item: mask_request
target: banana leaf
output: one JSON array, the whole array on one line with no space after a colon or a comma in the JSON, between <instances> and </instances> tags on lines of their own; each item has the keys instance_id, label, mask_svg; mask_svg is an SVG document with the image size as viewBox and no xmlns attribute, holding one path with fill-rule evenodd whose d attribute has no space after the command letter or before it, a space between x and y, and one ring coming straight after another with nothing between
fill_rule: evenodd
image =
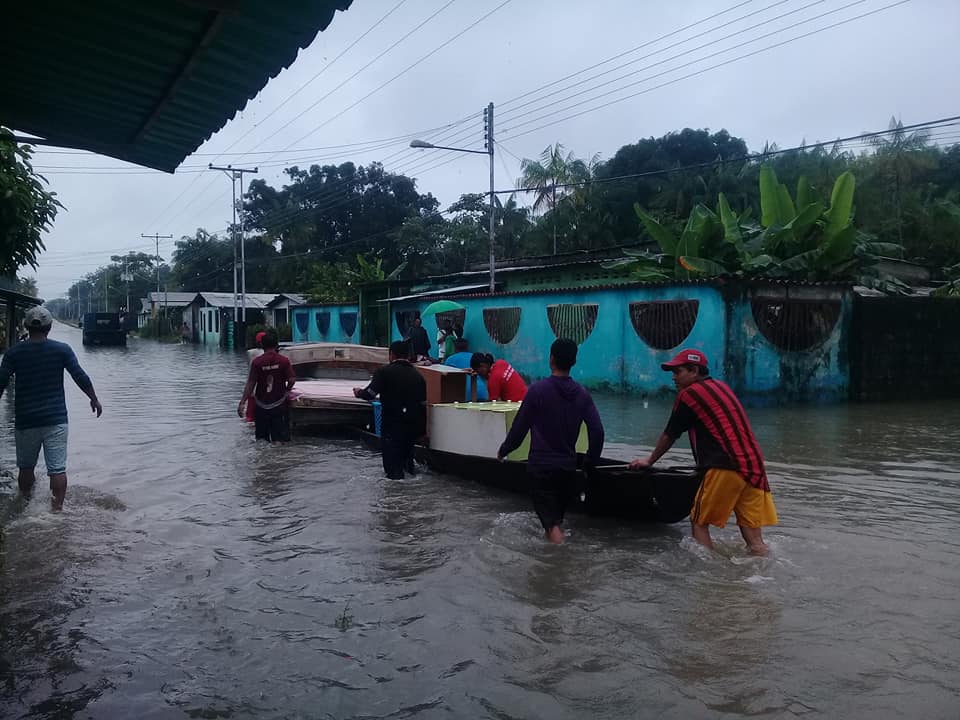
<instances>
[{"instance_id":1,"label":"banana leaf","mask_svg":"<svg viewBox=\"0 0 960 720\"><path fill-rule=\"evenodd\" d=\"M724 230L724 240L737 248L738 252L742 252L743 237L740 228L739 219L736 214L732 211L724 194L720 193L718 197L718 207L719 213Z\"/></svg>"},{"instance_id":2,"label":"banana leaf","mask_svg":"<svg viewBox=\"0 0 960 720\"><path fill-rule=\"evenodd\" d=\"M674 235L660 224L657 220L648 214L641 208L639 204L635 204L634 209L649 235L657 242L664 253L671 256L676 256L677 252L678 241Z\"/></svg>"},{"instance_id":3,"label":"banana leaf","mask_svg":"<svg viewBox=\"0 0 960 720\"><path fill-rule=\"evenodd\" d=\"M805 242L813 228L824 211L824 205L818 201L805 207L782 229L792 235L792 247L798 252L811 249L816 246Z\"/></svg>"},{"instance_id":4,"label":"banana leaf","mask_svg":"<svg viewBox=\"0 0 960 720\"><path fill-rule=\"evenodd\" d=\"M817 261L820 255L820 249L815 249L806 251L785 259L778 263L778 267L792 274L801 274L808 275L815 271Z\"/></svg>"},{"instance_id":5,"label":"banana leaf","mask_svg":"<svg viewBox=\"0 0 960 720\"><path fill-rule=\"evenodd\" d=\"M820 268L830 267L847 261L854 257L854 251L856 236L856 231L853 225L847 225L844 229L832 235L825 235L820 247L820 254L817 265Z\"/></svg>"},{"instance_id":6,"label":"banana leaf","mask_svg":"<svg viewBox=\"0 0 960 720\"><path fill-rule=\"evenodd\" d=\"M806 176L802 176L798 179L797 188L797 207L800 212L807 206L817 201L816 193L810 184Z\"/></svg>"},{"instance_id":7,"label":"banana leaf","mask_svg":"<svg viewBox=\"0 0 960 720\"><path fill-rule=\"evenodd\" d=\"M725 266L712 260L703 258L687 256L678 256L677 261L680 266L689 272L710 276L717 276L730 274Z\"/></svg>"},{"instance_id":8,"label":"banana leaf","mask_svg":"<svg viewBox=\"0 0 960 720\"><path fill-rule=\"evenodd\" d=\"M852 218L853 200L855 188L855 178L849 170L838 177L834 185L831 197L831 205L825 216L827 221L825 233L829 238L844 231L851 223Z\"/></svg>"},{"instance_id":9,"label":"banana leaf","mask_svg":"<svg viewBox=\"0 0 960 720\"><path fill-rule=\"evenodd\" d=\"M759 180L761 200L761 224L765 229L775 225L784 225L791 221L796 213L786 188L780 184L774 171L771 167L765 166L761 168Z\"/></svg>"},{"instance_id":10,"label":"banana leaf","mask_svg":"<svg viewBox=\"0 0 960 720\"><path fill-rule=\"evenodd\" d=\"M704 205L698 203L692 210L681 236L675 255L699 256L702 247L710 234L716 226L717 220L716 215Z\"/></svg>"}]
</instances>

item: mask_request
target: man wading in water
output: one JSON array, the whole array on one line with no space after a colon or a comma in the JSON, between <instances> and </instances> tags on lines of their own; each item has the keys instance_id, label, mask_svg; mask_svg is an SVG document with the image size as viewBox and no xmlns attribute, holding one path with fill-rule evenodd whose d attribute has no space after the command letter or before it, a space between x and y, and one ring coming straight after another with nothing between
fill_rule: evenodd
<instances>
[{"instance_id":1,"label":"man wading in water","mask_svg":"<svg viewBox=\"0 0 960 720\"><path fill-rule=\"evenodd\" d=\"M575 491L577 457L576 444L582 424L586 424L589 441L586 472L590 471L600 457L605 438L601 419L589 392L570 377L570 371L576 362L578 347L572 339L558 339L551 346L549 359L551 376L530 386L507 436L498 451L498 459L502 461L508 454L518 448L529 430L531 439L527 465L527 475L535 510L550 542L560 544L564 539L562 525L568 500Z\"/></svg>"},{"instance_id":2,"label":"man wading in water","mask_svg":"<svg viewBox=\"0 0 960 720\"><path fill-rule=\"evenodd\" d=\"M412 475L416 472L413 454L416 441L426 433L426 384L424 379L408 360L410 350L407 341L394 341L389 348L389 365L377 368L367 388L353 388L354 396L372 402L379 394L381 405L381 450L383 467L388 479L403 479L405 471Z\"/></svg>"},{"instance_id":3,"label":"man wading in water","mask_svg":"<svg viewBox=\"0 0 960 720\"><path fill-rule=\"evenodd\" d=\"M68 371L77 385L89 398L91 410L100 418L102 408L90 379L80 366L72 349L64 343L47 339L54 318L46 308L38 306L29 309L25 315L24 325L29 333L29 338L8 349L0 365L0 397L6 389L11 376L15 376L15 438L19 487L22 494L29 499L35 482L35 468L42 446L52 494L52 510L62 510L67 484L66 469L68 426L63 383L64 370Z\"/></svg>"},{"instance_id":4,"label":"man wading in water","mask_svg":"<svg viewBox=\"0 0 960 720\"><path fill-rule=\"evenodd\" d=\"M741 533L751 553L766 556L768 549L763 540L761 526L777 524L778 519L766 475L762 455L741 404L727 384L710 377L707 357L699 350L685 349L660 367L672 372L674 382L679 392L670 418L654 449L647 458L634 460L630 465L633 469L649 468L687 431L698 467L705 472L690 514L693 537L702 545L713 549L709 526L724 527L731 513L735 513Z\"/></svg>"},{"instance_id":5,"label":"man wading in water","mask_svg":"<svg viewBox=\"0 0 960 720\"><path fill-rule=\"evenodd\" d=\"M288 395L295 383L295 374L289 359L278 353L279 342L277 334L274 330L267 330L261 341L264 353L251 361L247 382L237 409L238 415L243 418L248 399L253 398L256 404L254 411L255 439L271 442L290 442L290 427L288 403Z\"/></svg>"}]
</instances>

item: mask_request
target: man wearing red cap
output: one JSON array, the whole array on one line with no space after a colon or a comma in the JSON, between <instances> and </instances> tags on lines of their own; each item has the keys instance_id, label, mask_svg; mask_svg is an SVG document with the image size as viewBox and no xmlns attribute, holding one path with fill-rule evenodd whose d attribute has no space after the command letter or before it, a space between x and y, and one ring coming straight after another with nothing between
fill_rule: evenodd
<instances>
[{"instance_id":1,"label":"man wearing red cap","mask_svg":"<svg viewBox=\"0 0 960 720\"><path fill-rule=\"evenodd\" d=\"M735 513L741 533L751 553L764 556L768 551L762 536L762 526L777 524L777 516L765 471L763 457L742 405L726 384L709 376L708 361L704 352L685 348L661 368L672 372L674 382L679 392L670 418L654 449L647 458L634 460L630 467L637 469L651 467L684 432L688 432L695 459L704 476L690 513L693 536L702 545L713 549L709 526L724 527L731 513Z\"/></svg>"}]
</instances>

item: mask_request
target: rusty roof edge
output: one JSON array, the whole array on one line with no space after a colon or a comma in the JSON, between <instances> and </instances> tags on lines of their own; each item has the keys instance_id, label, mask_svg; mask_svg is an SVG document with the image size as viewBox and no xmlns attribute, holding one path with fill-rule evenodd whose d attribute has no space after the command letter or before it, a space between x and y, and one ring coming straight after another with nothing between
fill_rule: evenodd
<instances>
[{"instance_id":1,"label":"rusty roof edge","mask_svg":"<svg viewBox=\"0 0 960 720\"><path fill-rule=\"evenodd\" d=\"M575 292L602 291L622 289L642 289L697 286L704 287L720 287L737 284L747 287L775 286L780 287L811 287L852 289L854 283L833 281L803 281L780 279L757 279L745 280L716 277L690 280L672 280L653 282L608 283L610 284L543 288L529 288L503 291L492 294L488 292L480 293L457 292L451 287L452 292L445 294L436 293L429 296L431 300L448 298L471 299L538 295L536 294L551 295ZM394 298L385 298L380 302L403 302Z\"/></svg>"}]
</instances>

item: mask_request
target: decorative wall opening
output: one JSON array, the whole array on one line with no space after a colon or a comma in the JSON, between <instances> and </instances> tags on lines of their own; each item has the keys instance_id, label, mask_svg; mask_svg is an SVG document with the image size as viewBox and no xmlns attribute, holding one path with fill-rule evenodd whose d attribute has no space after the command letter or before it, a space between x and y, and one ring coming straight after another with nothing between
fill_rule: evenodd
<instances>
[{"instance_id":1,"label":"decorative wall opening","mask_svg":"<svg viewBox=\"0 0 960 720\"><path fill-rule=\"evenodd\" d=\"M783 351L799 351L808 350L826 341L832 333L841 313L841 300L804 300L775 298L777 299L754 299L751 304L753 316L757 326L763 336L774 345Z\"/></svg>"},{"instance_id":2,"label":"decorative wall opening","mask_svg":"<svg viewBox=\"0 0 960 720\"><path fill-rule=\"evenodd\" d=\"M503 308L483 308L483 322L489 337L497 344L504 345L512 341L518 332L521 316L521 307L507 307Z\"/></svg>"},{"instance_id":3,"label":"decorative wall opening","mask_svg":"<svg viewBox=\"0 0 960 720\"><path fill-rule=\"evenodd\" d=\"M401 338L406 338L411 328L412 328L414 319L420 315L419 311L413 310L395 311L395 319L398 331L399 331Z\"/></svg>"},{"instance_id":4,"label":"decorative wall opening","mask_svg":"<svg viewBox=\"0 0 960 720\"><path fill-rule=\"evenodd\" d=\"M466 310L462 309L463 310L453 310L436 314L435 318L437 329L439 329L443 327L445 320L450 319L453 327L464 327Z\"/></svg>"},{"instance_id":5,"label":"decorative wall opening","mask_svg":"<svg viewBox=\"0 0 960 720\"><path fill-rule=\"evenodd\" d=\"M328 311L317 312L315 316L315 321L317 329L321 336L326 336L329 331L331 317L331 313Z\"/></svg>"},{"instance_id":6,"label":"decorative wall opening","mask_svg":"<svg viewBox=\"0 0 960 720\"><path fill-rule=\"evenodd\" d=\"M675 300L673 301L660 301L634 302L629 304L629 313L635 332L651 348L667 350L677 347L688 337L696 322L699 308L699 300Z\"/></svg>"},{"instance_id":7,"label":"decorative wall opening","mask_svg":"<svg viewBox=\"0 0 960 720\"><path fill-rule=\"evenodd\" d=\"M573 340L579 345L589 337L594 328L598 313L598 304L560 304L547 306L547 314L550 325L557 338L568 338Z\"/></svg>"},{"instance_id":8,"label":"decorative wall opening","mask_svg":"<svg viewBox=\"0 0 960 720\"><path fill-rule=\"evenodd\" d=\"M341 327L346 337L349 338L353 336L356 330L357 324L357 312L341 312L339 316Z\"/></svg>"},{"instance_id":9,"label":"decorative wall opening","mask_svg":"<svg viewBox=\"0 0 960 720\"><path fill-rule=\"evenodd\" d=\"M298 312L294 314L294 321L298 331L299 335L304 336L308 333L309 316L307 312Z\"/></svg>"}]
</instances>

